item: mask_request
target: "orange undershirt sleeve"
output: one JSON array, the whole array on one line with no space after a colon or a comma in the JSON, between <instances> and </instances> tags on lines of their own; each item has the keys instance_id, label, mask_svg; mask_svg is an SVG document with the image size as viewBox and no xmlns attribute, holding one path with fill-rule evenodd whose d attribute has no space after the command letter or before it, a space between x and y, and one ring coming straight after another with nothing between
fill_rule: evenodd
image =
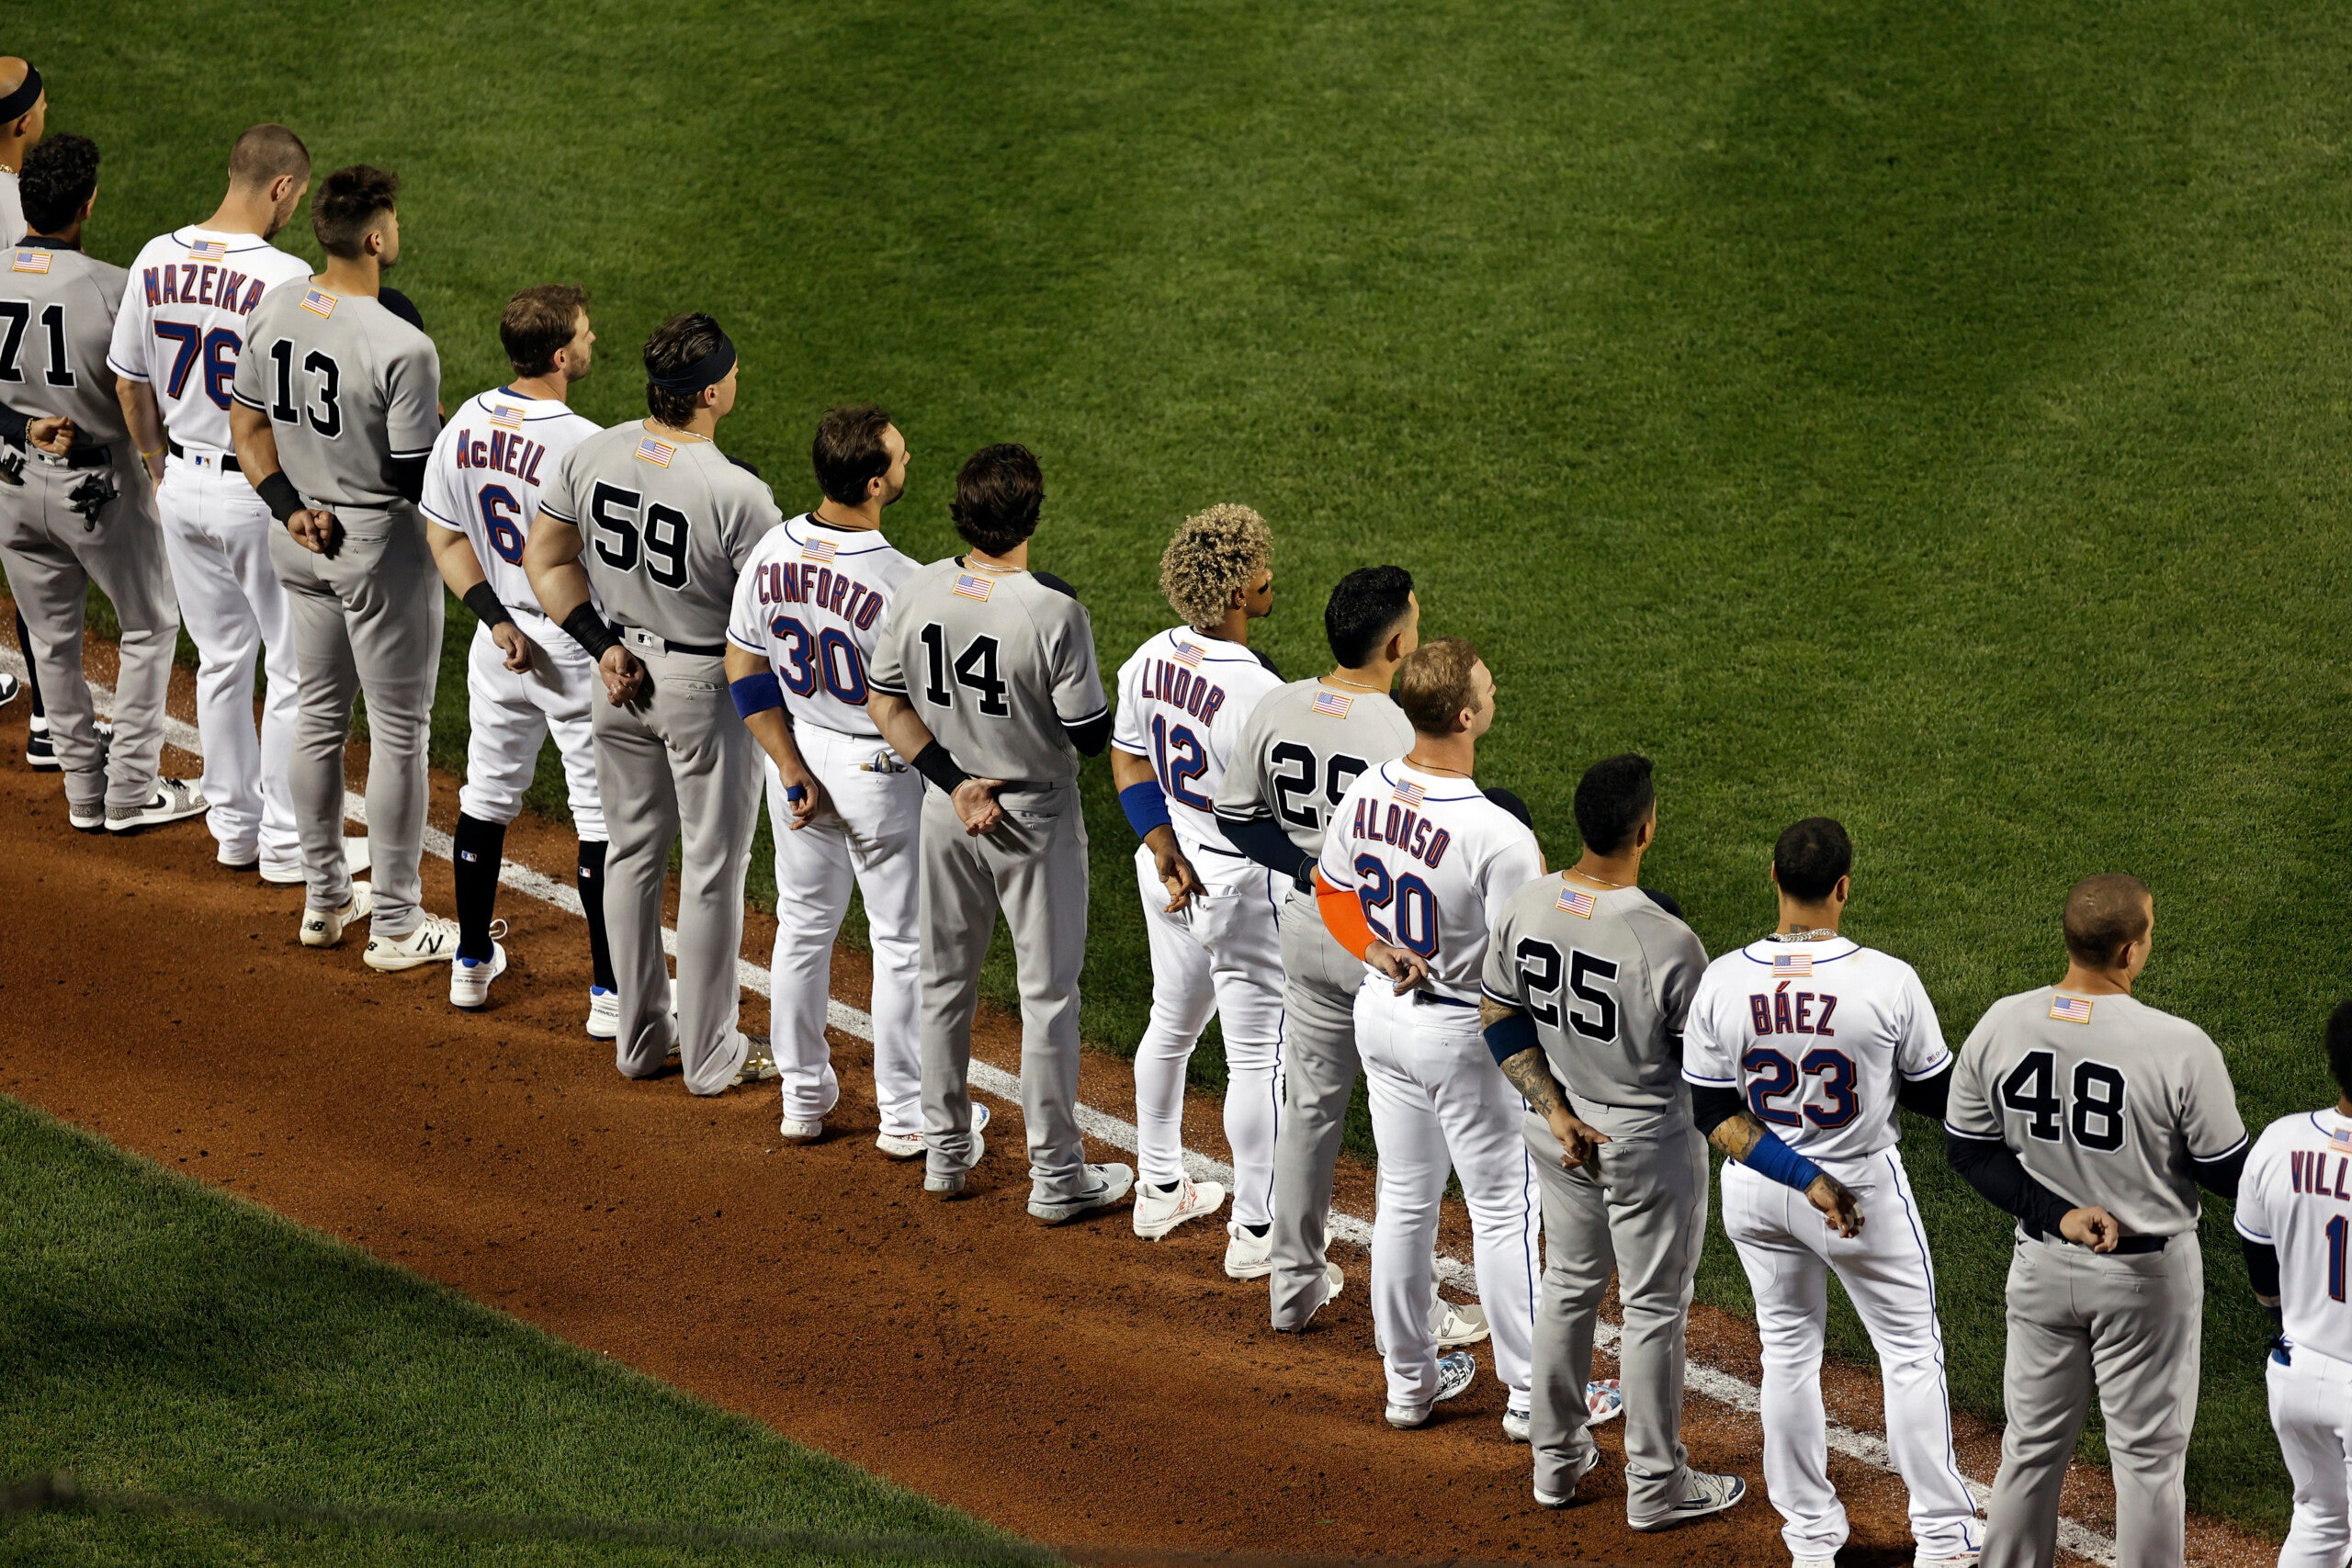
<instances>
[{"instance_id":1,"label":"orange undershirt sleeve","mask_svg":"<svg viewBox=\"0 0 2352 1568\"><path fill-rule=\"evenodd\" d=\"M1360 960L1376 938L1363 913L1361 901L1355 893L1334 888L1317 869L1314 876L1318 909L1329 932L1344 949Z\"/></svg>"}]
</instances>

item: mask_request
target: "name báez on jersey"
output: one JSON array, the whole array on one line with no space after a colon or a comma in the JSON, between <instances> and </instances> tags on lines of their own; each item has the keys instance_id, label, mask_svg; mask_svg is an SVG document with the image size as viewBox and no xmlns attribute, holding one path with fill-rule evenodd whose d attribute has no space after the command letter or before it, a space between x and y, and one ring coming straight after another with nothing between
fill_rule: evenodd
<instances>
[{"instance_id":1,"label":"name b\u00e1ez on jersey","mask_svg":"<svg viewBox=\"0 0 2352 1568\"><path fill-rule=\"evenodd\" d=\"M1793 980L1780 980L1772 991L1750 993L1749 1004L1754 1030L1758 1036L1795 1033L1827 1038L1836 1036L1830 1023L1838 1001L1837 995L1814 991L1791 992Z\"/></svg>"}]
</instances>

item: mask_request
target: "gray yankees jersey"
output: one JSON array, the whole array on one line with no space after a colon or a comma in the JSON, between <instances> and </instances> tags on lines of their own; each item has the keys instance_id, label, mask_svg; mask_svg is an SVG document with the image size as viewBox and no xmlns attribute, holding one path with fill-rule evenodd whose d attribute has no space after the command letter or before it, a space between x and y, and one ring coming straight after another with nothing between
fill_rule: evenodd
<instances>
[{"instance_id":1,"label":"gray yankees jersey","mask_svg":"<svg viewBox=\"0 0 2352 1568\"><path fill-rule=\"evenodd\" d=\"M675 643L723 651L736 583L755 546L784 519L766 484L705 440L678 441L674 434L636 420L587 437L567 454L540 497L541 513L579 528L585 547L581 558L603 610L615 621Z\"/></svg>"},{"instance_id":2,"label":"gray yankees jersey","mask_svg":"<svg viewBox=\"0 0 2352 1568\"><path fill-rule=\"evenodd\" d=\"M969 568L958 558L925 565L901 585L881 627L868 676L872 688L907 699L958 765L973 776L1035 785L1059 785L1076 779L1080 762L1066 728L1099 719L1108 711L1087 612L1068 585L1047 574Z\"/></svg>"},{"instance_id":3,"label":"gray yankees jersey","mask_svg":"<svg viewBox=\"0 0 2352 1568\"><path fill-rule=\"evenodd\" d=\"M2131 1235L2169 1235L2194 1229L2200 1210L2190 1162L2224 1157L2247 1139L2222 1053L2201 1028L2120 994L2075 998L2046 987L1996 1001L1962 1047L1947 1105L1947 1131L1962 1138L2007 1144L2031 1176L2072 1205L2107 1207Z\"/></svg>"},{"instance_id":4,"label":"gray yankees jersey","mask_svg":"<svg viewBox=\"0 0 2352 1568\"><path fill-rule=\"evenodd\" d=\"M6 265L0 268L0 402L35 417L65 417L74 422L77 446L103 446L128 438L105 358L128 276L126 269L89 257L74 248L29 241L6 251Z\"/></svg>"},{"instance_id":5,"label":"gray yankees jersey","mask_svg":"<svg viewBox=\"0 0 2352 1568\"><path fill-rule=\"evenodd\" d=\"M1529 884L1513 895L1491 935L1481 984L1487 997L1531 1015L1550 1067L1577 1102L1648 1110L1668 1110L1688 1097L1681 1080L1681 1036L1690 1002L1709 961L1701 942L1686 924L1638 887L1600 890L1553 874Z\"/></svg>"},{"instance_id":6,"label":"gray yankees jersey","mask_svg":"<svg viewBox=\"0 0 2352 1568\"><path fill-rule=\"evenodd\" d=\"M1372 767L1404 756L1414 741L1410 723L1387 694L1349 690L1310 679L1287 683L1267 694L1250 712L1214 799L1216 816L1233 821L1276 819L1303 855L1319 856L1331 817L1356 777Z\"/></svg>"},{"instance_id":7,"label":"gray yankees jersey","mask_svg":"<svg viewBox=\"0 0 2352 1568\"><path fill-rule=\"evenodd\" d=\"M245 341L232 384L234 399L269 417L282 469L308 504L326 509L397 510L409 504L392 481L391 460L424 457L440 429L438 355L431 339L369 296L335 294L298 277L268 290L248 318Z\"/></svg>"}]
</instances>

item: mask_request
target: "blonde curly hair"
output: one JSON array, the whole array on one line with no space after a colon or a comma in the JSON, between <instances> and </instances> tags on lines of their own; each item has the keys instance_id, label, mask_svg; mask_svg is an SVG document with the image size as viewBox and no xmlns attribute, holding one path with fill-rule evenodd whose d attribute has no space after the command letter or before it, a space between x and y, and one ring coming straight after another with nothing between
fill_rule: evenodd
<instances>
[{"instance_id":1,"label":"blonde curly hair","mask_svg":"<svg viewBox=\"0 0 2352 1568\"><path fill-rule=\"evenodd\" d=\"M1170 604L1191 627L1204 630L1216 626L1224 617L1237 591L1246 589L1259 571L1270 563L1272 546L1271 529L1263 517L1249 506L1221 502L1183 520L1163 553L1159 583Z\"/></svg>"}]
</instances>

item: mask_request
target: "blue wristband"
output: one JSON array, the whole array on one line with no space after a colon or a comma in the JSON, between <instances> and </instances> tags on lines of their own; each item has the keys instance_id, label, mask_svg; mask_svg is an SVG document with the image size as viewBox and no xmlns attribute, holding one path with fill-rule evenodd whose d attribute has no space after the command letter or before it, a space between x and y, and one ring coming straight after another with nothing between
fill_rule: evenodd
<instances>
[{"instance_id":1,"label":"blue wristband","mask_svg":"<svg viewBox=\"0 0 2352 1568\"><path fill-rule=\"evenodd\" d=\"M1768 1130L1749 1150L1743 1161L1751 1170L1801 1192L1805 1191L1822 1173L1816 1166L1783 1143L1777 1134Z\"/></svg>"},{"instance_id":2,"label":"blue wristband","mask_svg":"<svg viewBox=\"0 0 2352 1568\"><path fill-rule=\"evenodd\" d=\"M1146 837L1155 829L1170 826L1171 820L1166 799L1159 784L1151 779L1127 786L1119 793L1119 802L1139 840Z\"/></svg>"},{"instance_id":3,"label":"blue wristband","mask_svg":"<svg viewBox=\"0 0 2352 1568\"><path fill-rule=\"evenodd\" d=\"M782 690L776 674L764 671L730 682L730 694L740 716L745 719L763 712L781 708L784 705Z\"/></svg>"},{"instance_id":4,"label":"blue wristband","mask_svg":"<svg viewBox=\"0 0 2352 1568\"><path fill-rule=\"evenodd\" d=\"M1484 1032L1486 1042L1498 1066L1531 1049L1541 1049L1533 1018L1522 1011L1513 1013L1487 1026Z\"/></svg>"}]
</instances>

